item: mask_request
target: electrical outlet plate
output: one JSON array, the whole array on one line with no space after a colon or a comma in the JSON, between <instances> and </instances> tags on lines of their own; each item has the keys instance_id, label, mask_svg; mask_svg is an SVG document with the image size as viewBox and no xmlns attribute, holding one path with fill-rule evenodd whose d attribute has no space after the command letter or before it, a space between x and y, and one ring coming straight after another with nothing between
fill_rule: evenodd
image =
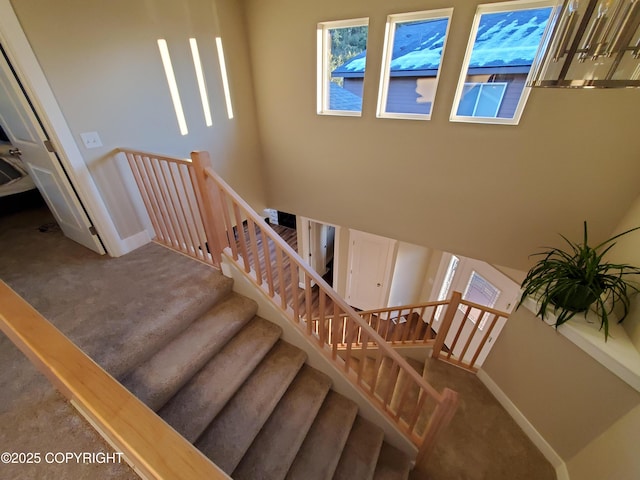
<instances>
[{"instance_id":1,"label":"electrical outlet plate","mask_svg":"<svg viewBox=\"0 0 640 480\"><path fill-rule=\"evenodd\" d=\"M97 132L85 132L80 134L80 135L85 147L88 149L102 147L103 145L99 136Z\"/></svg>"}]
</instances>

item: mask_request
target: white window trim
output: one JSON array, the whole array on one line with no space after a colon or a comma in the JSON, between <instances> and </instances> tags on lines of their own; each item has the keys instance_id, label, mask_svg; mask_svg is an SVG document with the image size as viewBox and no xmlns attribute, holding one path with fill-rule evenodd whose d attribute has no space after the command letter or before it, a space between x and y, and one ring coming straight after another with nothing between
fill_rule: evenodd
<instances>
[{"instance_id":1,"label":"white window trim","mask_svg":"<svg viewBox=\"0 0 640 480\"><path fill-rule=\"evenodd\" d=\"M441 67L436 76L436 89L429 114L402 113L390 112L385 112L387 101L389 84L390 80L390 67L392 56L395 37L395 27L397 23L403 23L415 21L447 18L448 20L440 63L440 68L444 57L453 12L453 8L441 9L388 15L386 24L380 82L377 107L377 118L384 118L418 120L430 120L434 108Z\"/></svg>"},{"instance_id":2,"label":"white window trim","mask_svg":"<svg viewBox=\"0 0 640 480\"><path fill-rule=\"evenodd\" d=\"M500 103L504 97L508 84L507 82L499 82L483 83L465 82L465 86L469 85L476 86L480 85L480 91L476 100L474 107L474 114L477 109L478 103L481 97L483 88L486 86L502 86L504 87L501 93L500 98ZM485 116L484 117L480 116L473 115L474 117L481 118L496 118L499 111L499 105L494 115L489 117Z\"/></svg>"},{"instance_id":3,"label":"white window trim","mask_svg":"<svg viewBox=\"0 0 640 480\"><path fill-rule=\"evenodd\" d=\"M355 111L333 110L329 109L329 94L328 87L330 80L329 62L330 38L328 31L329 29L364 26L369 26L369 17L355 19L332 21L318 23L317 30L317 115L324 115L353 116L362 117L362 111Z\"/></svg>"},{"instance_id":4,"label":"white window trim","mask_svg":"<svg viewBox=\"0 0 640 480\"><path fill-rule=\"evenodd\" d=\"M525 86L523 90L513 118L502 118L480 117L458 116L457 112L463 89L466 82L468 67L478 31L479 24L482 14L531 9L535 8L552 7L556 7L558 2L555 0L517 0L513 1L479 5L476 11L463 63L453 103L450 117L450 121L455 122L513 125L518 125L532 87ZM533 65L527 77L526 83L532 74L533 69Z\"/></svg>"}]
</instances>

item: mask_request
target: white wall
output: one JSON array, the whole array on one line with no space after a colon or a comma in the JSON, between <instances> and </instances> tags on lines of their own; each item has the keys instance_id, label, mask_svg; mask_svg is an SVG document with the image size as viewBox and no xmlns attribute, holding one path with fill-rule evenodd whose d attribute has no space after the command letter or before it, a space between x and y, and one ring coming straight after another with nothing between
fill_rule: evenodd
<instances>
[{"instance_id":1,"label":"white wall","mask_svg":"<svg viewBox=\"0 0 640 480\"><path fill-rule=\"evenodd\" d=\"M135 2L124 0L100 1L59 0L55 2L20 0L12 4L80 149L83 157L113 218L119 235L124 238L137 234L144 226L132 204L125 177L129 176L128 166L112 156L116 147L126 147L186 158L192 150L207 150L211 152L215 167L259 212L263 209L264 197L252 82L242 12L236 2L228 0L188 0L177 2L158 0ZM189 129L189 135L180 136L157 46L157 38L165 38L168 43ZM188 42L191 36L198 40L214 121L212 128L205 125ZM226 115L214 40L215 36L222 36L229 71L235 114L234 120L229 120ZM90 150L81 145L80 132L98 131L104 147Z\"/></svg>"},{"instance_id":2,"label":"white wall","mask_svg":"<svg viewBox=\"0 0 640 480\"><path fill-rule=\"evenodd\" d=\"M396 259L390 290L388 306L395 306L406 305L419 302L428 267L431 259L431 250L425 247L411 244L404 242L399 242Z\"/></svg>"}]
</instances>

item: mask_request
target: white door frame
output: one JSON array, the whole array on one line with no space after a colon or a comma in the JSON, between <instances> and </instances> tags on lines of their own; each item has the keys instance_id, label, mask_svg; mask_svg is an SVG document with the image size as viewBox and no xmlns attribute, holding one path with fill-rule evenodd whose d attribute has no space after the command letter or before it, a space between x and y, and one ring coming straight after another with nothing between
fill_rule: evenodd
<instances>
[{"instance_id":1,"label":"white door frame","mask_svg":"<svg viewBox=\"0 0 640 480\"><path fill-rule=\"evenodd\" d=\"M111 217L93 180L82 155L43 72L13 9L9 0L0 0L0 41L28 96L45 128L67 174L102 241L109 255L116 257L129 251L121 239Z\"/></svg>"}]
</instances>

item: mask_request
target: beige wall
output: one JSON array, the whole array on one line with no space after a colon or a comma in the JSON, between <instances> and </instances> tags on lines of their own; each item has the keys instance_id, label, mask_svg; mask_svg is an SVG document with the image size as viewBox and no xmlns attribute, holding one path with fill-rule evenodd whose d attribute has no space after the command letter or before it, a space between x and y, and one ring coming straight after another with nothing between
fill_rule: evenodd
<instances>
[{"instance_id":1,"label":"beige wall","mask_svg":"<svg viewBox=\"0 0 640 480\"><path fill-rule=\"evenodd\" d=\"M637 480L640 476L640 457L638 453L638 444L640 428L640 405L619 420L610 428L592 442L588 446L566 463L571 480Z\"/></svg>"},{"instance_id":2,"label":"beige wall","mask_svg":"<svg viewBox=\"0 0 640 480\"><path fill-rule=\"evenodd\" d=\"M640 394L525 308L521 308L512 314L483 366L485 371L562 458L567 461L575 456L622 417L640 405ZM598 461L609 462L605 457ZM576 480L582 480L582 477L571 477Z\"/></svg>"},{"instance_id":3,"label":"beige wall","mask_svg":"<svg viewBox=\"0 0 640 480\"><path fill-rule=\"evenodd\" d=\"M262 210L264 199L252 82L242 13L237 3L230 0L188 0L177 2L165 0L130 1L66 0L47 2L36 0L12 1L17 15L50 84L89 168L123 238L137 233L142 226L132 207L123 179L129 173L127 165L117 164L110 153L117 147L127 147L183 157L198 149L210 151L218 171L252 203ZM189 135L180 136L156 42L158 38L165 38L168 43L189 129ZM188 40L191 36L197 38L213 112L214 127L205 126ZM214 39L217 34L223 37L236 118L230 121L226 115ZM80 140L80 132L98 131L104 148L86 150Z\"/></svg>"},{"instance_id":4,"label":"beige wall","mask_svg":"<svg viewBox=\"0 0 640 480\"><path fill-rule=\"evenodd\" d=\"M640 149L635 139L640 90L578 90L538 89L532 92L519 126L486 125L451 123L448 119L469 33L478 0L331 0L304 3L297 0L245 0L262 142L266 162L270 206L333 223L518 269L528 269L529 255L543 245L562 242L556 233L579 234L583 218L589 221L595 238L607 236L639 193ZM386 14L449 7L455 7L431 122L374 118ZM363 117L316 116L316 23L323 21L369 16L370 25Z\"/></svg>"},{"instance_id":5,"label":"beige wall","mask_svg":"<svg viewBox=\"0 0 640 480\"><path fill-rule=\"evenodd\" d=\"M608 255L608 260L615 263L626 263L640 267L640 231L636 231L616 240L616 246L612 249ZM628 316L624 321L625 329L638 350L640 351L640 295L636 294L632 296L632 307ZM640 226L640 197L638 197L613 232L613 235L620 233L632 228ZM636 278L637 283L640 279ZM629 276L629 280L633 279Z\"/></svg>"}]
</instances>

